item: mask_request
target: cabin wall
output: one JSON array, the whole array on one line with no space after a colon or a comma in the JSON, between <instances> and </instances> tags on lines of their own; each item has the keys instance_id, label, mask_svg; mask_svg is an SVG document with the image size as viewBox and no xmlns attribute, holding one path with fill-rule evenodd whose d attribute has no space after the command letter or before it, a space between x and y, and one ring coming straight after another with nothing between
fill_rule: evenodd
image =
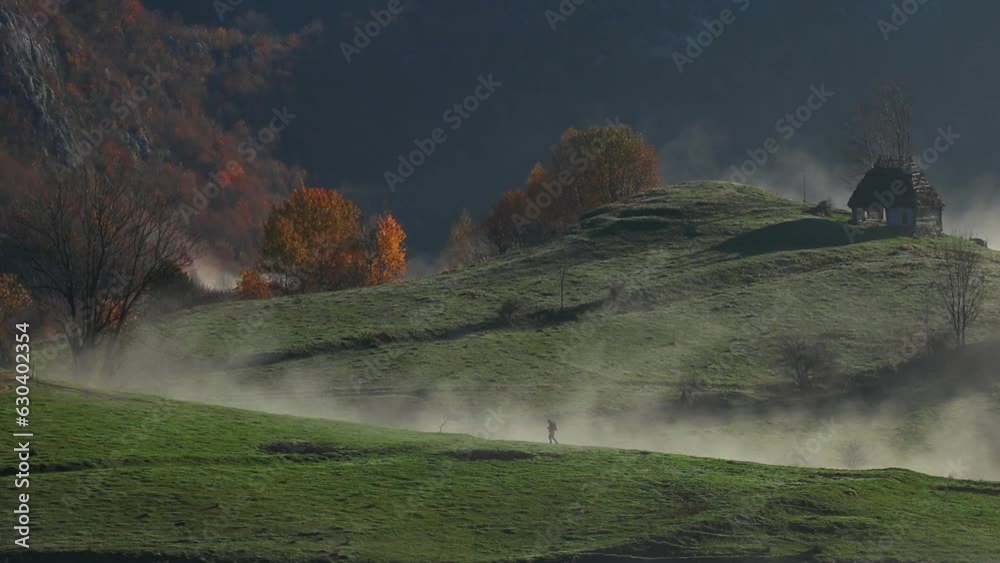
<instances>
[{"instance_id":1,"label":"cabin wall","mask_svg":"<svg viewBox=\"0 0 1000 563\"><path fill-rule=\"evenodd\" d=\"M892 208L888 210L887 223L892 226L898 226L909 227L915 225L914 216L915 218L915 210L911 208Z\"/></svg>"},{"instance_id":2,"label":"cabin wall","mask_svg":"<svg viewBox=\"0 0 1000 563\"><path fill-rule=\"evenodd\" d=\"M943 211L939 209L920 209L917 218L917 225L920 232L939 235L943 233Z\"/></svg>"}]
</instances>

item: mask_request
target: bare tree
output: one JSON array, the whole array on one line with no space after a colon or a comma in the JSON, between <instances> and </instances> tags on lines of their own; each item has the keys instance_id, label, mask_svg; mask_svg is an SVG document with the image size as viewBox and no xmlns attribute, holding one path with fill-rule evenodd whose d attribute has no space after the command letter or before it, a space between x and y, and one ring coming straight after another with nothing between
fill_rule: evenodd
<instances>
[{"instance_id":1,"label":"bare tree","mask_svg":"<svg viewBox=\"0 0 1000 563\"><path fill-rule=\"evenodd\" d=\"M177 206L146 183L140 171L128 157L117 157L102 163L52 175L47 185L24 196L15 212L13 236L22 250L20 258L29 273L30 284L47 310L62 326L77 369L96 369L99 348L103 347L111 360L129 319L134 318L141 301L161 271L172 265L184 266L190 262L192 244L177 221Z\"/></svg>"},{"instance_id":2,"label":"bare tree","mask_svg":"<svg viewBox=\"0 0 1000 563\"><path fill-rule=\"evenodd\" d=\"M811 390L817 380L832 374L835 368L836 360L834 353L821 341L810 341L796 337L792 337L783 341L780 346L780 365L788 370L789 374L800 391L806 391Z\"/></svg>"},{"instance_id":3,"label":"bare tree","mask_svg":"<svg viewBox=\"0 0 1000 563\"><path fill-rule=\"evenodd\" d=\"M912 155L912 106L901 83L892 81L881 83L872 95L857 105L851 113L848 120L848 128L850 137L849 146L851 157L864 172L871 168L880 161L907 161Z\"/></svg>"},{"instance_id":4,"label":"bare tree","mask_svg":"<svg viewBox=\"0 0 1000 563\"><path fill-rule=\"evenodd\" d=\"M844 466L848 469L855 470L860 469L868 465L868 456L864 444L857 440L852 440L845 445L841 451L841 460Z\"/></svg>"},{"instance_id":5,"label":"bare tree","mask_svg":"<svg viewBox=\"0 0 1000 563\"><path fill-rule=\"evenodd\" d=\"M984 250L969 238L957 237L948 240L941 249L939 257L939 270L931 286L931 290L947 320L956 344L960 347L966 346L968 329L979 319L992 288L992 281L990 274L989 260Z\"/></svg>"},{"instance_id":6,"label":"bare tree","mask_svg":"<svg viewBox=\"0 0 1000 563\"><path fill-rule=\"evenodd\" d=\"M566 279L568 274L569 268L565 261L560 264L559 271L559 287L560 303L559 310L561 313L564 309L565 299L565 291Z\"/></svg>"},{"instance_id":7,"label":"bare tree","mask_svg":"<svg viewBox=\"0 0 1000 563\"><path fill-rule=\"evenodd\" d=\"M451 421L453 420L448 414L444 414L442 418L443 420L440 426L439 427L439 433L443 432L443 428Z\"/></svg>"}]
</instances>

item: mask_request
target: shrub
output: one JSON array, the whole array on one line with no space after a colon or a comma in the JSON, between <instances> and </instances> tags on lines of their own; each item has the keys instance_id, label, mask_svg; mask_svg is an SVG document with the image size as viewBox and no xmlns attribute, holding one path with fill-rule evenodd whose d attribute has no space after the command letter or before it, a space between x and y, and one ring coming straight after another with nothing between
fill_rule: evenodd
<instances>
[{"instance_id":1,"label":"shrub","mask_svg":"<svg viewBox=\"0 0 1000 563\"><path fill-rule=\"evenodd\" d=\"M608 298L610 302L617 304L623 300L626 294L626 284L622 281L613 281L608 288Z\"/></svg>"},{"instance_id":2,"label":"shrub","mask_svg":"<svg viewBox=\"0 0 1000 563\"><path fill-rule=\"evenodd\" d=\"M685 220L683 223L683 229L685 237L689 238L695 238L701 236L702 234L697 224L689 220Z\"/></svg>"},{"instance_id":3,"label":"shrub","mask_svg":"<svg viewBox=\"0 0 1000 563\"><path fill-rule=\"evenodd\" d=\"M925 350L928 357L936 357L951 351L955 346L956 341L951 331L943 329L941 330L931 331L926 335Z\"/></svg>"},{"instance_id":4,"label":"shrub","mask_svg":"<svg viewBox=\"0 0 1000 563\"><path fill-rule=\"evenodd\" d=\"M832 375L836 364L835 354L821 341L811 341L797 337L790 337L782 342L780 346L780 364L787 372L796 386L801 391L808 391L812 389L817 381Z\"/></svg>"},{"instance_id":5,"label":"shrub","mask_svg":"<svg viewBox=\"0 0 1000 563\"><path fill-rule=\"evenodd\" d=\"M692 375L687 375L679 382L679 391L678 402L682 405L690 406L694 404L698 395L705 391L705 383L699 378Z\"/></svg>"},{"instance_id":6,"label":"shrub","mask_svg":"<svg viewBox=\"0 0 1000 563\"><path fill-rule=\"evenodd\" d=\"M507 298L499 307L497 313L497 319L499 323L511 326L517 324L525 319L529 312L529 308L527 304L524 300L517 298Z\"/></svg>"},{"instance_id":7,"label":"shrub","mask_svg":"<svg viewBox=\"0 0 1000 563\"><path fill-rule=\"evenodd\" d=\"M178 266L172 263L164 266L154 274L150 286L148 299L142 308L142 315L146 317L153 317L178 311L205 304L220 302L231 297L231 292L224 290L210 289L204 286Z\"/></svg>"},{"instance_id":8,"label":"shrub","mask_svg":"<svg viewBox=\"0 0 1000 563\"><path fill-rule=\"evenodd\" d=\"M822 201L809 211L810 214L823 217L832 217L834 208L831 200L827 199Z\"/></svg>"},{"instance_id":9,"label":"shrub","mask_svg":"<svg viewBox=\"0 0 1000 563\"><path fill-rule=\"evenodd\" d=\"M241 271L241 277L237 285L237 295L242 299L264 299L272 296L272 288L264 276L258 270L249 269Z\"/></svg>"}]
</instances>

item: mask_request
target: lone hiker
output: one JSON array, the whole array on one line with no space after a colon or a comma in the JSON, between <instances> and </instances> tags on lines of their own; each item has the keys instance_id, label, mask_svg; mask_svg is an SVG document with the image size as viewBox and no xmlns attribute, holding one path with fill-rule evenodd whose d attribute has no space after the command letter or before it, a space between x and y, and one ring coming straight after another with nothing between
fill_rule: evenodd
<instances>
[{"instance_id":1,"label":"lone hiker","mask_svg":"<svg viewBox=\"0 0 1000 563\"><path fill-rule=\"evenodd\" d=\"M555 423L549 418L547 427L549 444L553 444L554 443L558 445L558 442L555 437L555 432L557 431L557 427Z\"/></svg>"}]
</instances>

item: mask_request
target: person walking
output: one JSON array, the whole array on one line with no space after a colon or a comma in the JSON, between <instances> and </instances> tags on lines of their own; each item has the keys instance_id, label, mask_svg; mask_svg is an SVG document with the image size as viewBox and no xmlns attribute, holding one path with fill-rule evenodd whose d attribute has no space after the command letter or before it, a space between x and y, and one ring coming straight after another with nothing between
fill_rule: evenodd
<instances>
[{"instance_id":1,"label":"person walking","mask_svg":"<svg viewBox=\"0 0 1000 563\"><path fill-rule=\"evenodd\" d=\"M554 444L558 445L558 442L555 436L557 429L556 425L551 419L547 420L548 426L547 424L548 436L549 444Z\"/></svg>"}]
</instances>

